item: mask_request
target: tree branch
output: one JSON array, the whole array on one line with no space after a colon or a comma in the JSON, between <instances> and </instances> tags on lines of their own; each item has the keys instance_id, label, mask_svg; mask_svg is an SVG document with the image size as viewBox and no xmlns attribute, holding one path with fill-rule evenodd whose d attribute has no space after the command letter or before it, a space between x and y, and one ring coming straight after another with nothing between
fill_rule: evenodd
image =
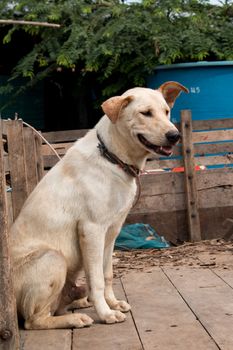
<instances>
[{"instance_id":1,"label":"tree branch","mask_svg":"<svg viewBox=\"0 0 233 350\"><path fill-rule=\"evenodd\" d=\"M62 26L59 24L57 24L45 22L28 21L20 20L10 20L0 19L0 24L9 24L26 25L39 26L48 27L59 28Z\"/></svg>"}]
</instances>

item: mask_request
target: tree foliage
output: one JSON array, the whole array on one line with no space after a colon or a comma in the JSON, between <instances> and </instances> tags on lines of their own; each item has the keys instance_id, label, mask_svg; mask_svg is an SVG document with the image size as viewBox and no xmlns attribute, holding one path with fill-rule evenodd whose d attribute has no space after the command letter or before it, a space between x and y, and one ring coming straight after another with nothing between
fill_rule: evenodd
<instances>
[{"instance_id":1,"label":"tree foliage","mask_svg":"<svg viewBox=\"0 0 233 350\"><path fill-rule=\"evenodd\" d=\"M24 31L25 35L32 36L34 40L34 46L27 54L22 56L18 63L13 67L11 74L11 80L21 77L26 78L28 83L16 92L19 93L25 88L50 75L57 70L70 70L74 72L80 85L85 84L90 77L99 84L101 95L105 97L120 92L129 86L145 84L145 79L157 65L189 61L214 60L233 60L233 8L232 1L223 1L217 6L210 5L207 0L144 0L135 3L117 0L2 0L0 6L0 18L18 18L31 21L47 21L61 24L61 29L45 28L34 26L7 26L8 30L3 39L4 44L14 43L15 31ZM10 82L0 92L11 91Z\"/></svg>"}]
</instances>

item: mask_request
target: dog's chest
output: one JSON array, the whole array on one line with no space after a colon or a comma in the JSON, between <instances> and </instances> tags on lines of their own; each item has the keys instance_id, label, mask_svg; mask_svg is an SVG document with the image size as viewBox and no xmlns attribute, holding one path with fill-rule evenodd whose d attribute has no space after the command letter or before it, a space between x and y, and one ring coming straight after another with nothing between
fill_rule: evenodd
<instances>
[{"instance_id":1,"label":"dog's chest","mask_svg":"<svg viewBox=\"0 0 233 350\"><path fill-rule=\"evenodd\" d=\"M86 190L81 192L84 197L85 206L88 211L91 215L91 217L95 216L95 219L111 222L116 221L121 217L127 214L133 204L137 188L135 181L131 179L128 182L124 181L120 178L112 177L102 174L97 174L93 177L89 178L89 175L83 179L82 188Z\"/></svg>"}]
</instances>

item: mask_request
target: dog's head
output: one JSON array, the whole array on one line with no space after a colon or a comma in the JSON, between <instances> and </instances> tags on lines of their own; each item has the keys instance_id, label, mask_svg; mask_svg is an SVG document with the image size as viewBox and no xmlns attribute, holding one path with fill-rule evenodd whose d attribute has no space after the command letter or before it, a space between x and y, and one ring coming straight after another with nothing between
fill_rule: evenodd
<instances>
[{"instance_id":1,"label":"dog's head","mask_svg":"<svg viewBox=\"0 0 233 350\"><path fill-rule=\"evenodd\" d=\"M103 111L110 119L125 137L129 137L136 142L139 147L143 149L148 153L156 153L164 155L170 155L172 152L172 147L180 140L180 133L170 120L170 110L173 106L176 99L182 91L188 92L188 89L176 82L166 82L160 86L156 91L148 88L134 88L127 91L121 96L116 96L109 99L102 104Z\"/></svg>"}]
</instances>

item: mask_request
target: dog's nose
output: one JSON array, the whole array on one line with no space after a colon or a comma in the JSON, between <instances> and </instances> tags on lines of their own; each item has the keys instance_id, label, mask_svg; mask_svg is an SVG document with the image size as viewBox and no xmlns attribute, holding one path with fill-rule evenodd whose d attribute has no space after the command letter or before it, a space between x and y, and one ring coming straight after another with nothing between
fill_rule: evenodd
<instances>
[{"instance_id":1,"label":"dog's nose","mask_svg":"<svg viewBox=\"0 0 233 350\"><path fill-rule=\"evenodd\" d=\"M171 130L169 131L165 134L165 135L167 139L171 144L176 144L174 143L178 142L181 137L181 136L178 130Z\"/></svg>"}]
</instances>

